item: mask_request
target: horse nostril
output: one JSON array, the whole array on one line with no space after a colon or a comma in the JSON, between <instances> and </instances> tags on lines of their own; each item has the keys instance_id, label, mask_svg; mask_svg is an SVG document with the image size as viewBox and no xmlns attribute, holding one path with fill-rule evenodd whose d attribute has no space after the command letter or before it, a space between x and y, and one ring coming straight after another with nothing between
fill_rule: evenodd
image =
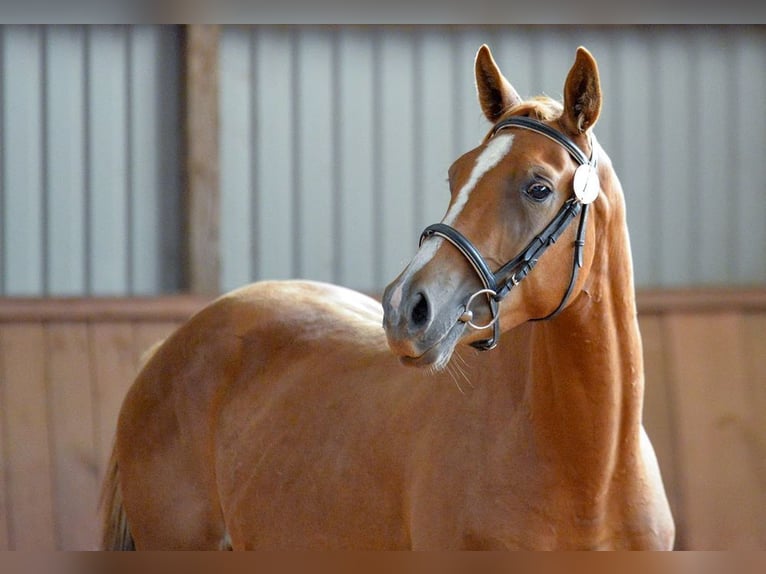
<instances>
[{"instance_id":1,"label":"horse nostril","mask_svg":"<svg viewBox=\"0 0 766 574\"><path fill-rule=\"evenodd\" d=\"M412 308L411 319L413 326L417 327L421 327L428 321L429 315L429 305L427 299L423 293L417 293L415 297L416 301Z\"/></svg>"}]
</instances>

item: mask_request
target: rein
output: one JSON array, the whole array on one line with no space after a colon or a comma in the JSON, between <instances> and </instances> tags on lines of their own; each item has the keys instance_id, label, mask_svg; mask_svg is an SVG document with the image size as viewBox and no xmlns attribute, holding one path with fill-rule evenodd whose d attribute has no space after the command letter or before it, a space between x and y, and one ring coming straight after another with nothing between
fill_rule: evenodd
<instances>
[{"instance_id":1,"label":"rein","mask_svg":"<svg viewBox=\"0 0 766 574\"><path fill-rule=\"evenodd\" d=\"M541 256L564 232L576 217L580 216L574 247L572 270L569 283L564 295L557 308L544 317L531 320L538 321L551 319L562 311L572 291L582 264L588 208L599 192L599 185L596 173L596 157L588 158L572 140L557 130L535 119L522 116L511 116L494 126L490 138L505 128L516 127L529 130L547 137L565 148L578 164L574 179L574 192L544 229L517 255L493 273L485 260L468 238L452 227L441 222L428 226L421 235L420 243L432 236L442 237L458 249L470 263L482 282L483 288L471 295L466 302L459 320L475 330L483 330L493 326L493 333L490 338L473 342L472 346L480 350L490 350L496 346L499 338L499 304L532 270ZM491 312L491 321L485 325L476 325L473 321L473 313L471 309L474 299L485 295Z\"/></svg>"}]
</instances>

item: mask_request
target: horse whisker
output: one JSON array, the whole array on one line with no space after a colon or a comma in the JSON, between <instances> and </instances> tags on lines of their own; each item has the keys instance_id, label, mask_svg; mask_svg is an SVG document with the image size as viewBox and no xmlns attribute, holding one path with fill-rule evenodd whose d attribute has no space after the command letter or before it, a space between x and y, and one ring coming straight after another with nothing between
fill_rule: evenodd
<instances>
[{"instance_id":1,"label":"horse whisker","mask_svg":"<svg viewBox=\"0 0 766 574\"><path fill-rule=\"evenodd\" d=\"M453 382L459 390L461 394L466 395L460 384L458 380L458 376L455 372L452 362L447 364L445 371L446 370Z\"/></svg>"},{"instance_id":2,"label":"horse whisker","mask_svg":"<svg viewBox=\"0 0 766 574\"><path fill-rule=\"evenodd\" d=\"M454 354L455 359L454 364L455 367L469 386L472 388L475 388L469 376L467 371L470 371L470 366L465 358L457 350Z\"/></svg>"}]
</instances>

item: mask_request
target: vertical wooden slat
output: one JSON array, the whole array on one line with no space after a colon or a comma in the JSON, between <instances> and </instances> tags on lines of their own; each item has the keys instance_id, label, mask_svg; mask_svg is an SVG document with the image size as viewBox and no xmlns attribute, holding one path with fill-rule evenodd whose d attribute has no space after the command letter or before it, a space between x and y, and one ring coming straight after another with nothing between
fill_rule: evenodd
<instances>
[{"instance_id":1,"label":"vertical wooden slat","mask_svg":"<svg viewBox=\"0 0 766 574\"><path fill-rule=\"evenodd\" d=\"M46 30L46 98L47 114L46 131L47 149L45 173L48 201L46 206L48 227L46 248L48 265L46 293L58 296L82 294L85 288L84 217L85 212L84 131L84 67L83 63L84 35L82 28L59 26L52 26Z\"/></svg>"},{"instance_id":2,"label":"vertical wooden slat","mask_svg":"<svg viewBox=\"0 0 766 574\"><path fill-rule=\"evenodd\" d=\"M623 154L623 162L615 165L615 169L625 189L626 212L630 229L637 239L631 243L636 283L651 284L655 281L655 263L656 257L651 244L655 224L650 197L653 173L645 168L653 142L652 125L643 115L636 112L646 107L646 87L652 80L650 53L647 44L642 36L634 32L625 32L621 38L619 53L620 68L615 71L623 88L621 101L611 103L619 109L618 113L625 125L619 146Z\"/></svg>"},{"instance_id":3,"label":"vertical wooden slat","mask_svg":"<svg viewBox=\"0 0 766 574\"><path fill-rule=\"evenodd\" d=\"M656 63L651 80L660 86L660 101L647 103L658 117L657 125L660 130L655 136L652 145L659 147L659 165L651 166L662 183L661 189L626 189L626 193L644 194L645 201L656 201L660 204L659 234L662 246L662 254L658 258L661 284L670 286L691 283L694 273L690 241L696 224L693 211L687 207L697 201L696 194L700 191L691 184L693 172L704 168L693 151L691 142L687 141L690 135L691 111L695 97L691 87L692 82L690 66L688 60L687 33L672 34L658 34L653 49L656 56ZM636 242L649 241L648 237L642 230L631 227Z\"/></svg>"},{"instance_id":4,"label":"vertical wooden slat","mask_svg":"<svg viewBox=\"0 0 766 574\"><path fill-rule=\"evenodd\" d=\"M220 290L220 248L219 227L220 199L218 130L219 132L218 82L219 25L189 25L186 32L186 115L187 218L189 265L189 286L192 293L216 295Z\"/></svg>"},{"instance_id":5,"label":"vertical wooden slat","mask_svg":"<svg viewBox=\"0 0 766 574\"><path fill-rule=\"evenodd\" d=\"M653 314L640 317L640 327L642 336L645 372L645 389L643 419L645 428L654 448L659 463L664 485L679 534L678 547L682 543L683 523L683 497L680 489L677 462L677 428L675 419L676 415L672 389L673 380L668 371L668 362L663 319L661 315Z\"/></svg>"},{"instance_id":6,"label":"vertical wooden slat","mask_svg":"<svg viewBox=\"0 0 766 574\"><path fill-rule=\"evenodd\" d=\"M766 411L766 351L766 313L752 313L744 315L744 354L746 358L746 372L750 410L749 414L753 422L752 431L746 437L747 444L751 457L751 469L755 476L757 489L754 493L755 513L762 518L755 533L756 541L755 547L761 550L766 550L766 481L766 420L763 415Z\"/></svg>"},{"instance_id":7,"label":"vertical wooden slat","mask_svg":"<svg viewBox=\"0 0 766 574\"><path fill-rule=\"evenodd\" d=\"M297 118L294 144L296 148L298 163L296 173L297 182L296 212L293 224L293 231L296 238L296 276L328 281L334 281L334 247L335 225L333 209L336 184L333 169L333 103L333 66L332 37L327 29L318 30L309 28L300 30L296 47L297 61L296 109Z\"/></svg>"},{"instance_id":8,"label":"vertical wooden slat","mask_svg":"<svg viewBox=\"0 0 766 574\"><path fill-rule=\"evenodd\" d=\"M615 166L622 166L624 163L621 145L625 122L630 121L631 117L625 117L621 111L622 89L636 89L635 84L623 85L623 76L620 72L622 65L622 52L614 49L618 38L621 36L621 30L610 27L591 27L584 33L586 37L578 42L590 50L597 61L600 77L602 92L602 107L598 122L594 130L600 144L606 151ZM637 193L632 189L629 193Z\"/></svg>"},{"instance_id":9,"label":"vertical wooden slat","mask_svg":"<svg viewBox=\"0 0 766 574\"><path fill-rule=\"evenodd\" d=\"M339 179L340 211L339 233L341 238L339 251L340 283L352 287L372 291L375 286L374 278L375 272L375 201L374 194L376 186L373 176L376 159L373 154L375 133L374 101L373 84L375 71L373 67L373 42L370 35L358 29L345 29L340 31L339 46L338 111L340 115L339 150L340 174Z\"/></svg>"},{"instance_id":10,"label":"vertical wooden slat","mask_svg":"<svg viewBox=\"0 0 766 574\"><path fill-rule=\"evenodd\" d=\"M759 433L749 413L751 405L745 366L743 323L736 313L724 312L692 315L680 314L668 317L668 344L671 360L670 370L676 382L674 401L678 408L679 447L677 453L681 473L680 480L684 494L684 524L687 547L691 549L727 549L758 548L763 518L753 500L754 493L762 493L763 489L752 469L753 464L749 438Z\"/></svg>"},{"instance_id":11,"label":"vertical wooden slat","mask_svg":"<svg viewBox=\"0 0 766 574\"><path fill-rule=\"evenodd\" d=\"M4 251L5 269L0 270L0 280L7 295L38 295L43 293L43 239L44 235L42 163L42 110L41 105L42 71L41 28L33 26L13 26L5 29L3 36L2 67L4 72L2 101L3 131L1 135L4 161L2 177L3 181L4 236L0 240L0 246Z\"/></svg>"},{"instance_id":12,"label":"vertical wooden slat","mask_svg":"<svg viewBox=\"0 0 766 574\"><path fill-rule=\"evenodd\" d=\"M129 246L130 284L127 291L133 295L150 295L160 292L162 268L169 263L164 260L157 261L159 255L165 255L163 241L166 237L170 243L169 233L164 238L162 228L171 228L181 223L172 210L161 210L161 196L181 193L178 188L164 185L160 174L166 162L176 160L174 156L166 157L171 147L164 144L165 138L159 136L164 115L174 117L175 106L165 106L162 99L163 83L158 78L170 76L166 81L172 86L175 80L164 62L169 58L163 52L162 31L159 27L137 26L130 29L128 85L129 92L130 142L128 171L130 184L131 242Z\"/></svg>"},{"instance_id":13,"label":"vertical wooden slat","mask_svg":"<svg viewBox=\"0 0 766 574\"><path fill-rule=\"evenodd\" d=\"M82 323L62 323L48 325L46 336L47 371L46 376L49 389L51 437L53 449L55 506L58 547L64 550L85 550L97 548L96 516L98 496L98 483L95 445L89 345L86 325Z\"/></svg>"},{"instance_id":14,"label":"vertical wooden slat","mask_svg":"<svg viewBox=\"0 0 766 574\"><path fill-rule=\"evenodd\" d=\"M744 283L756 280L763 282L766 277L766 259L763 255L763 249L753 247L766 245L766 227L763 223L766 213L766 204L763 197L763 185L750 185L750 181L766 181L766 164L763 160L766 143L766 115L758 113L743 113L730 118L729 128L733 133L734 143L737 153L727 171L735 184L732 193L737 196L737 210L732 223L734 235L733 253L729 255L736 263L736 280ZM756 28L738 29L731 41L736 48L737 79L736 92L741 106L745 108L753 102L762 101L766 88L766 54L766 29L761 26Z\"/></svg>"},{"instance_id":15,"label":"vertical wooden slat","mask_svg":"<svg viewBox=\"0 0 766 574\"><path fill-rule=\"evenodd\" d=\"M119 27L89 27L87 83L88 115L88 224L89 228L88 265L90 287L93 293L119 295L127 293L129 281L129 248L130 240L128 188L128 161L126 152L129 140L127 68L127 42L126 29Z\"/></svg>"},{"instance_id":16,"label":"vertical wooden slat","mask_svg":"<svg viewBox=\"0 0 766 574\"><path fill-rule=\"evenodd\" d=\"M574 60L575 54L573 44L569 38L567 28L558 28L554 34L546 34L544 30L539 28L535 30L537 37L537 51L535 65L539 69L535 72L540 76L541 85L532 95L537 95L543 93L557 100L561 101L563 97L563 89L566 76Z\"/></svg>"},{"instance_id":17,"label":"vertical wooden slat","mask_svg":"<svg viewBox=\"0 0 766 574\"><path fill-rule=\"evenodd\" d=\"M178 128L182 123L182 99L179 86L182 82L182 31L180 27L161 27L154 57L162 62L159 73L161 82L156 93L158 116L154 131L160 142L160 151L156 166L157 187L154 206L162 214L160 218L159 240L160 251L142 255L154 259L154 264L160 268L158 285L152 293L177 293L185 289L186 260L184 227L185 219L183 183L185 178L183 140ZM142 215L142 210L136 210L136 222Z\"/></svg>"},{"instance_id":18,"label":"vertical wooden slat","mask_svg":"<svg viewBox=\"0 0 766 574\"><path fill-rule=\"evenodd\" d=\"M254 279L252 233L253 215L251 209L253 202L252 165L255 159L253 124L253 99L257 97L252 84L252 70L251 35L248 29L236 28L221 36L220 57L221 73L220 80L221 117L221 133L226 134L221 140L220 172L221 198L221 218L227 223L221 226L221 285L224 291L243 285Z\"/></svg>"},{"instance_id":19,"label":"vertical wooden slat","mask_svg":"<svg viewBox=\"0 0 766 574\"><path fill-rule=\"evenodd\" d=\"M469 27L464 29L457 28L455 35L456 51L454 55L453 65L455 86L453 90L446 96L452 99L454 103L454 117L450 118L456 131L456 147L453 160L463 153L477 146L491 126L483 115L478 102L474 74L474 65L476 53L487 37L487 28ZM501 65L501 69L512 77L512 64L506 63Z\"/></svg>"},{"instance_id":20,"label":"vertical wooden slat","mask_svg":"<svg viewBox=\"0 0 766 574\"><path fill-rule=\"evenodd\" d=\"M293 198L294 172L293 133L295 129L293 107L294 90L293 81L293 46L291 33L285 29L257 28L254 32L257 62L255 72L255 90L257 94L255 110L259 132L256 142L256 150L258 171L255 175L257 209L254 233L255 240L258 277L279 279L291 277L293 272L294 237L292 223L294 204Z\"/></svg>"},{"instance_id":21,"label":"vertical wooden slat","mask_svg":"<svg viewBox=\"0 0 766 574\"><path fill-rule=\"evenodd\" d=\"M410 30L398 29L387 29L380 39L380 106L377 112L380 116L379 132L371 135L380 138L380 196L379 200L380 212L376 214L379 219L381 250L380 273L378 290L401 271L406 260L414 253L417 243L413 214L414 161L413 136L414 125L413 102L413 73L412 36Z\"/></svg>"},{"instance_id":22,"label":"vertical wooden slat","mask_svg":"<svg viewBox=\"0 0 766 574\"><path fill-rule=\"evenodd\" d=\"M6 236L6 223L7 199L6 182L4 174L5 170L6 157L4 141L0 134L0 142L4 143L0 147L0 169L4 173L0 179L0 295L5 294L6 290L5 274L7 273ZM6 90L5 65L6 60L5 55L7 39L6 29L0 27L0 93L5 97ZM0 126L1 134L6 134L5 123L6 119L4 111L0 110Z\"/></svg>"},{"instance_id":23,"label":"vertical wooden slat","mask_svg":"<svg viewBox=\"0 0 766 574\"><path fill-rule=\"evenodd\" d=\"M127 322L97 322L89 326L89 346L93 364L94 390L94 419L99 483L103 479L112 449L118 414L125 396L137 371L136 356L134 345L134 329L132 324Z\"/></svg>"},{"instance_id":24,"label":"vertical wooden slat","mask_svg":"<svg viewBox=\"0 0 766 574\"><path fill-rule=\"evenodd\" d=\"M492 38L485 41L491 50L496 61L502 71L511 84L523 98L533 95L533 81L534 77L532 52L533 48L530 38L534 32L534 28L520 27L507 32L498 30Z\"/></svg>"},{"instance_id":25,"label":"vertical wooden slat","mask_svg":"<svg viewBox=\"0 0 766 574\"><path fill-rule=\"evenodd\" d=\"M9 501L10 497L10 487L6 477L10 472L9 453L7 443L7 416L5 382L7 378L6 368L5 370L3 333L4 325L0 325L0 551L11 550L11 541L9 529L10 509Z\"/></svg>"},{"instance_id":26,"label":"vertical wooden slat","mask_svg":"<svg viewBox=\"0 0 766 574\"><path fill-rule=\"evenodd\" d=\"M49 441L48 412L49 406L45 383L45 346L43 326L38 323L3 326L0 347L4 369L4 408L6 431L6 458L4 462L9 495L7 499L11 548L17 550L54 550L56 543L54 532L54 511L52 489L51 445Z\"/></svg>"},{"instance_id":27,"label":"vertical wooden slat","mask_svg":"<svg viewBox=\"0 0 766 574\"><path fill-rule=\"evenodd\" d=\"M427 29L421 33L421 59L416 81L420 83L419 93L422 99L418 108L421 115L416 118L416 128L421 134L418 140L422 177L420 183L421 189L415 190L422 195L421 220L417 222L419 228L423 228L429 224L441 220L446 211L449 195L449 186L446 180L448 168L454 159L453 155L454 127L454 100L444 95L450 93L454 80L450 59L449 40L441 28L434 31ZM416 245L409 247L413 253Z\"/></svg>"},{"instance_id":28,"label":"vertical wooden slat","mask_svg":"<svg viewBox=\"0 0 766 574\"><path fill-rule=\"evenodd\" d=\"M698 131L697 148L699 155L694 159L696 164L704 166L703 177L693 199L698 205L696 227L704 231L699 233L694 251L700 264L696 268L695 281L703 283L714 282L720 278L733 275L730 265L736 258L730 257L731 229L738 224L733 218L739 199L738 188L731 194L722 194L720 190L731 189L732 180L731 167L735 164L736 150L732 148L733 136L726 113L720 113L732 106L732 84L729 72L732 68L731 52L723 30L714 28L697 34L694 39L694 49L699 60L694 97L699 101L700 111L696 127ZM749 180L740 184L749 187ZM716 229L716 233L709 233L711 229Z\"/></svg>"}]
</instances>

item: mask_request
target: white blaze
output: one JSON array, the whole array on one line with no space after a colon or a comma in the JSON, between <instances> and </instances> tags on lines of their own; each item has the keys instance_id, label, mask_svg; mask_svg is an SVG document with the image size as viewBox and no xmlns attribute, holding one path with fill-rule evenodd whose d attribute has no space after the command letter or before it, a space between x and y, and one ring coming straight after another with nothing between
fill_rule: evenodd
<instances>
[{"instance_id":1,"label":"white blaze","mask_svg":"<svg viewBox=\"0 0 766 574\"><path fill-rule=\"evenodd\" d=\"M468 180L459 191L455 200L442 221L448 225L453 225L462 210L467 203L472 192L483 176L493 168L506 156L510 149L513 141L513 134L503 134L492 139L477 159ZM422 268L435 254L443 239L433 236L417 253L410 265L410 272L408 276Z\"/></svg>"},{"instance_id":2,"label":"white blaze","mask_svg":"<svg viewBox=\"0 0 766 574\"><path fill-rule=\"evenodd\" d=\"M459 191L443 220L444 224L453 225L457 218L468 201L471 193L484 175L500 163L510 150L513 140L513 134L501 134L492 139L478 157L468 180ZM397 310L402 301L404 283L431 260L443 240L438 237L432 237L417 253L411 262L406 273L402 277L395 289L390 300L391 306Z\"/></svg>"},{"instance_id":3,"label":"white blaze","mask_svg":"<svg viewBox=\"0 0 766 574\"><path fill-rule=\"evenodd\" d=\"M452 225L469 199L471 193L477 184L485 174L493 168L506 156L509 151L513 141L513 134L504 134L495 137L489 142L487 146L479 156L475 164L468 180L460 190L455 201L450 208L443 221L444 224Z\"/></svg>"}]
</instances>

